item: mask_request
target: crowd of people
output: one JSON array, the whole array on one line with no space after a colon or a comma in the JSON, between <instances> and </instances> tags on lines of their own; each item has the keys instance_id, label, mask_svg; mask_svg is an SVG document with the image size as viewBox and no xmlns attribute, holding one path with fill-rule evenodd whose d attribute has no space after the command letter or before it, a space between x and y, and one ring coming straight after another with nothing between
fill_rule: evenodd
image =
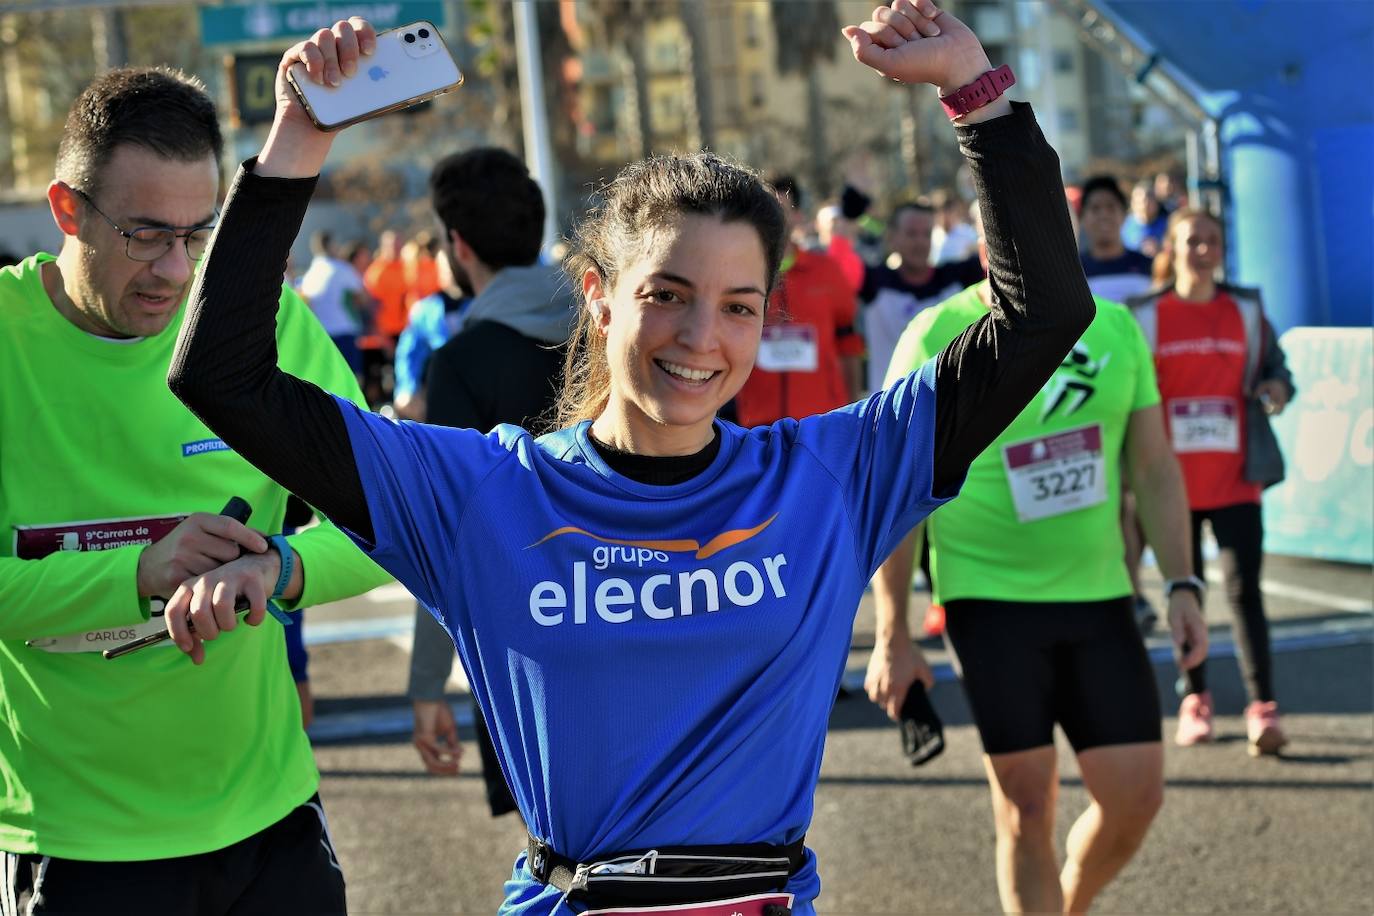
<instances>
[{"instance_id":1,"label":"crowd of people","mask_svg":"<svg viewBox=\"0 0 1374 916\"><path fill-rule=\"evenodd\" d=\"M452 324L468 296L438 254L439 243L429 231L419 231L404 243L396 230L383 230L374 246L358 240L343 242L329 230L318 230L310 236L311 261L297 277L288 266L287 283L307 301L361 382L370 405L376 408L386 406L402 416L413 416L411 400L422 396L422 380L416 377L418 354L431 351L439 330Z\"/></svg>"},{"instance_id":2,"label":"crowd of people","mask_svg":"<svg viewBox=\"0 0 1374 916\"><path fill-rule=\"evenodd\" d=\"M0 637L0 851L0 912L344 912L347 903L305 730L311 709L299 609L363 593L395 576L417 599L409 688L420 764L435 775L456 775L462 748L445 687L456 655L467 674L490 813L519 812L531 837L506 886L506 914L666 905L681 913L726 899L755 916L814 913L818 864L805 843L826 729L861 595L872 582L877 620L866 690L895 720L912 690L935 682L906 616L918 563L933 599L923 627L947 641L981 737L994 814L998 889L1007 911L1083 911L1133 856L1163 801L1162 712L1142 634L1157 618L1137 573L1147 543L1164 580L1165 620L1181 674L1177 745L1212 739L1201 542L1205 522L1217 540L1250 702L1244 713L1251 754L1277 754L1283 745L1260 584L1263 490L1284 475L1269 421L1295 394L1257 292L1222 283L1224 224L1166 183L1126 190L1113 175L1084 181L1071 216L1056 156L968 27L927 0L898 0L845 31L857 61L894 80L940 86L978 195L885 202L853 186L834 201L811 201L794 177L762 177L706 152L627 165L576 230L562 266L541 254L545 200L522 161L499 148L460 151L436 164L428 188L440 233L347 244L320 231L299 279L286 265L333 136L316 130L281 80L272 134L219 201L222 139L214 106L196 80L166 68L119 69L95 79L72 107L48 199L63 244L0 269L0 378L0 453ZM356 17L294 46L281 61L324 83L354 73L376 36ZM1069 738L1090 799L1061 856L1055 848L1056 726ZM178 647L100 656L162 632ZM232 495L251 505L242 519L216 512ZM214 718L187 714L186 703L214 705Z\"/></svg>"}]
</instances>

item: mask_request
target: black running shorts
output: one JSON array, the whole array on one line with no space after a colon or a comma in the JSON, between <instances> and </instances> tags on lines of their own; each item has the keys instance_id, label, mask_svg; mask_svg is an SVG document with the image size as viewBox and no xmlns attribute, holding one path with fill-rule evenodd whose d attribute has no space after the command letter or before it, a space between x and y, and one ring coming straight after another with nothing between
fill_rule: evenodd
<instances>
[{"instance_id":1,"label":"black running shorts","mask_svg":"<svg viewBox=\"0 0 1374 916\"><path fill-rule=\"evenodd\" d=\"M0 853L0 916L60 914L137 914L149 916L176 916L288 914L304 916L332 916L347 912L344 878L339 866L318 794L273 825L224 849L184 857L122 862L99 862L62 859L36 854Z\"/></svg>"},{"instance_id":2,"label":"black running shorts","mask_svg":"<svg viewBox=\"0 0 1374 916\"><path fill-rule=\"evenodd\" d=\"M954 657L986 753L991 755L1015 752L1053 744L1053 727L1058 722L1077 753L1099 746L1161 741L1161 713L1152 667L1133 617L1131 596L1101 601L1038 603L970 599L952 600L946 603L946 641Z\"/></svg>"}]
</instances>

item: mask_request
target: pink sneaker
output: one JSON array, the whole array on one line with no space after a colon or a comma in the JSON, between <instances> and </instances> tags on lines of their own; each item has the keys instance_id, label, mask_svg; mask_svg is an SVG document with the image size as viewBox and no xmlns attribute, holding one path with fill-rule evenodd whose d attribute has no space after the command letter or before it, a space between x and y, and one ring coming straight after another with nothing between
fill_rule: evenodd
<instances>
[{"instance_id":1,"label":"pink sneaker","mask_svg":"<svg viewBox=\"0 0 1374 916\"><path fill-rule=\"evenodd\" d=\"M945 608L941 605L932 603L927 610L923 622L923 631L927 637L938 637L944 633L946 624Z\"/></svg>"},{"instance_id":2,"label":"pink sneaker","mask_svg":"<svg viewBox=\"0 0 1374 916\"><path fill-rule=\"evenodd\" d=\"M1174 742L1180 746L1191 746L1201 742L1211 741L1213 737L1213 711L1210 691L1186 695L1180 706L1178 717L1178 726Z\"/></svg>"},{"instance_id":3,"label":"pink sneaker","mask_svg":"<svg viewBox=\"0 0 1374 916\"><path fill-rule=\"evenodd\" d=\"M1248 751L1251 756L1277 755L1282 747L1288 742L1280 726L1277 705L1275 701L1261 702L1257 701L1249 704L1246 709L1245 714L1249 744Z\"/></svg>"}]
</instances>

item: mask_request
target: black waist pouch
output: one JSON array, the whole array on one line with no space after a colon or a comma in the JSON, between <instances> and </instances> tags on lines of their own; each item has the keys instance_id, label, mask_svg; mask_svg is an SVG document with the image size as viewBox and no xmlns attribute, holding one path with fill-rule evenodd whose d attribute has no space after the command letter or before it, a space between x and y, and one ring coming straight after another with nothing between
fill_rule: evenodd
<instances>
[{"instance_id":1,"label":"black waist pouch","mask_svg":"<svg viewBox=\"0 0 1374 916\"><path fill-rule=\"evenodd\" d=\"M799 870L805 859L804 839L785 846L766 844L735 844L719 846L662 847L614 853L581 864L558 853L542 841L531 836L528 848L528 866L536 879L566 892L569 899L593 908L628 906L660 906L697 904L783 890L792 874Z\"/></svg>"}]
</instances>

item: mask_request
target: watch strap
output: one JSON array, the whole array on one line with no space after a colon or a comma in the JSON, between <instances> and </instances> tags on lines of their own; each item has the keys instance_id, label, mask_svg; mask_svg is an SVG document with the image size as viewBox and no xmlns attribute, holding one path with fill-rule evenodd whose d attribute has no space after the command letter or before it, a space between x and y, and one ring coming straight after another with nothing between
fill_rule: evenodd
<instances>
[{"instance_id":1,"label":"watch strap","mask_svg":"<svg viewBox=\"0 0 1374 916\"><path fill-rule=\"evenodd\" d=\"M276 550L280 558L280 573L267 605L268 612L284 625L293 625L294 621L277 603L290 583L295 567L295 553L284 535L276 534L268 537L270 548Z\"/></svg>"},{"instance_id":2,"label":"watch strap","mask_svg":"<svg viewBox=\"0 0 1374 916\"><path fill-rule=\"evenodd\" d=\"M1185 578L1166 580L1164 588L1166 598L1171 598L1173 593L1178 590L1184 590L1193 591L1200 601L1204 596L1206 588L1206 582L1199 577L1191 575Z\"/></svg>"},{"instance_id":3,"label":"watch strap","mask_svg":"<svg viewBox=\"0 0 1374 916\"><path fill-rule=\"evenodd\" d=\"M1015 76L1010 66L1005 64L997 68L986 72L972 82L947 95L940 96L939 100L947 115L952 119L956 119L985 106L1006 92L1016 81Z\"/></svg>"}]
</instances>

